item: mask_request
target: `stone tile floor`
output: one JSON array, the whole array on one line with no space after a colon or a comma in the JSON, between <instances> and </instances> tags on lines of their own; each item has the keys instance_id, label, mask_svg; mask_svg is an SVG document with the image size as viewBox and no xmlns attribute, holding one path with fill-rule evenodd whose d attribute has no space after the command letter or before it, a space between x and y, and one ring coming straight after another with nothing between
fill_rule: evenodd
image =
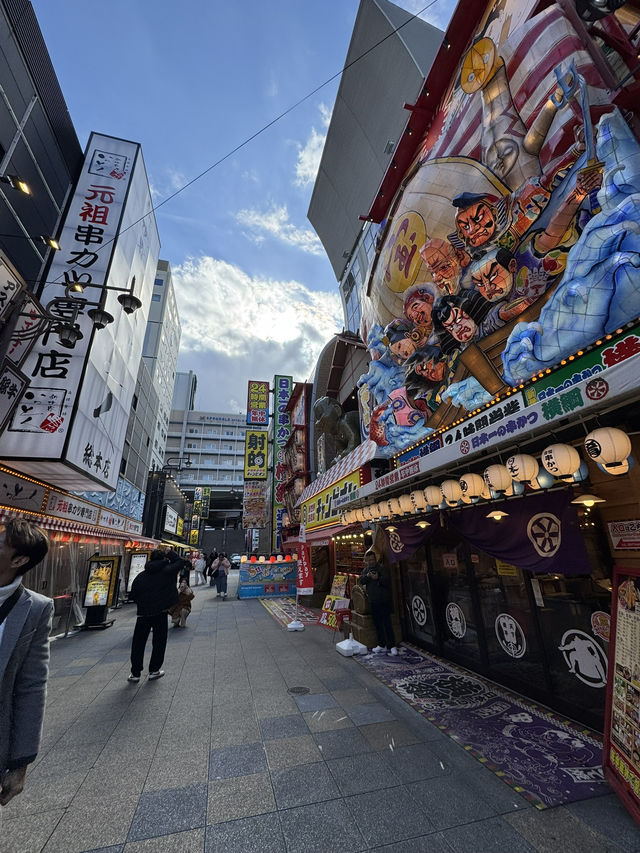
<instances>
[{"instance_id":1,"label":"stone tile floor","mask_svg":"<svg viewBox=\"0 0 640 853\"><path fill-rule=\"evenodd\" d=\"M220 601L209 587L199 587L186 630L170 629L164 679L132 685L126 682L134 609L131 605L115 611L116 625L104 631L86 631L53 643L49 697L42 748L23 793L1 811L0 853L214 853L308 853L367 851L450 853L532 853L611 853L640 851L640 831L613 794L542 812L534 808L352 660L335 653L332 634L319 626L288 634L257 601L236 601L232 577L229 600ZM294 687L307 687L309 693L288 692Z\"/></svg>"}]
</instances>

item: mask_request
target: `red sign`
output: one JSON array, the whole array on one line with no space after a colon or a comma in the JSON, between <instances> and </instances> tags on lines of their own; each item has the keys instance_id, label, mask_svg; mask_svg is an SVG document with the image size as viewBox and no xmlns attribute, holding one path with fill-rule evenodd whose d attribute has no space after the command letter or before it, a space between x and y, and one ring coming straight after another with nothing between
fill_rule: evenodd
<instances>
[{"instance_id":1,"label":"red sign","mask_svg":"<svg viewBox=\"0 0 640 853\"><path fill-rule=\"evenodd\" d=\"M310 559L309 546L301 543L298 558L297 587L298 594L305 595L311 595L314 591L314 584Z\"/></svg>"}]
</instances>

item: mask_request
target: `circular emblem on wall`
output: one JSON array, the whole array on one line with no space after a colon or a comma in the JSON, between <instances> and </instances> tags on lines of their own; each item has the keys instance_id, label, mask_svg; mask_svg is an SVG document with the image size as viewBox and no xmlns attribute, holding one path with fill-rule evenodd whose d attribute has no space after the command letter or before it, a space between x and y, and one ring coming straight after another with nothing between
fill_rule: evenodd
<instances>
[{"instance_id":1,"label":"circular emblem on wall","mask_svg":"<svg viewBox=\"0 0 640 853\"><path fill-rule=\"evenodd\" d=\"M386 238L381 258L383 271L383 280L387 288L396 293L402 293L413 284L423 261L418 251L426 239L426 228L424 220L420 213L414 210L405 210L394 217Z\"/></svg>"},{"instance_id":2,"label":"circular emblem on wall","mask_svg":"<svg viewBox=\"0 0 640 853\"><path fill-rule=\"evenodd\" d=\"M414 620L419 627L423 627L426 623L427 619L427 613L426 606L423 599L419 595L414 595L411 602L411 609Z\"/></svg>"},{"instance_id":3,"label":"circular emblem on wall","mask_svg":"<svg viewBox=\"0 0 640 853\"><path fill-rule=\"evenodd\" d=\"M466 634L466 620L463 611L456 603L451 602L447 604L445 612L446 620L449 630L453 636L460 639Z\"/></svg>"},{"instance_id":4,"label":"circular emblem on wall","mask_svg":"<svg viewBox=\"0 0 640 853\"><path fill-rule=\"evenodd\" d=\"M520 658L526 653L526 639L523 630L517 621L511 615L504 613L500 613L495 621L495 632L499 643L503 650L510 656L514 658Z\"/></svg>"},{"instance_id":5,"label":"circular emblem on wall","mask_svg":"<svg viewBox=\"0 0 640 853\"><path fill-rule=\"evenodd\" d=\"M609 642L610 638L610 615L604 611L597 611L591 614L591 627L594 634Z\"/></svg>"},{"instance_id":6,"label":"circular emblem on wall","mask_svg":"<svg viewBox=\"0 0 640 853\"><path fill-rule=\"evenodd\" d=\"M531 517L527 526L527 535L533 546L538 554L543 557L553 557L557 552L561 543L561 522L553 513L540 513Z\"/></svg>"},{"instance_id":7,"label":"circular emblem on wall","mask_svg":"<svg viewBox=\"0 0 640 853\"><path fill-rule=\"evenodd\" d=\"M594 638L579 630L574 629L564 632L559 648L569 669L569 673L574 675L582 682L590 687L599 688L606 686L607 676L607 657L603 649Z\"/></svg>"},{"instance_id":8,"label":"circular emblem on wall","mask_svg":"<svg viewBox=\"0 0 640 853\"><path fill-rule=\"evenodd\" d=\"M388 533L390 546L394 553L400 553L403 549L403 544L401 539L397 531L387 531Z\"/></svg>"},{"instance_id":9,"label":"circular emblem on wall","mask_svg":"<svg viewBox=\"0 0 640 853\"><path fill-rule=\"evenodd\" d=\"M466 455L470 450L470 444L468 440L464 439L461 443L460 445L460 449L461 453Z\"/></svg>"},{"instance_id":10,"label":"circular emblem on wall","mask_svg":"<svg viewBox=\"0 0 640 853\"><path fill-rule=\"evenodd\" d=\"M609 390L608 382L602 378L594 378L586 385L585 390L586 396L591 400L599 400L605 398Z\"/></svg>"}]
</instances>

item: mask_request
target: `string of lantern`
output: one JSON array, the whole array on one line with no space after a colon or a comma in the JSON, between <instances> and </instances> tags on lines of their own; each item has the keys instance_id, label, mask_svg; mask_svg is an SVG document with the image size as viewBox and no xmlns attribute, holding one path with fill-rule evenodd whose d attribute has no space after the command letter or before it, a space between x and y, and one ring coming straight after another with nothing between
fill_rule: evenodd
<instances>
[{"instance_id":1,"label":"string of lantern","mask_svg":"<svg viewBox=\"0 0 640 853\"><path fill-rule=\"evenodd\" d=\"M439 485L433 485L342 513L340 519L343 525L359 522L378 522L428 513L434 511L522 495L527 487L534 491L549 489L558 483L578 484L588 477L588 467L576 448L569 444L555 443L543 449L539 462L534 456L520 453L509 457L504 464L490 464L482 474L472 472L461 475L458 479L446 479ZM624 431L616 428L606 427L593 430L584 438L584 452L602 471L615 476L627 473L633 464L630 439ZM604 500L592 494L582 494L571 502L589 507ZM487 516L498 521L508 514L496 509ZM416 522L419 527L430 526L425 520Z\"/></svg>"}]
</instances>

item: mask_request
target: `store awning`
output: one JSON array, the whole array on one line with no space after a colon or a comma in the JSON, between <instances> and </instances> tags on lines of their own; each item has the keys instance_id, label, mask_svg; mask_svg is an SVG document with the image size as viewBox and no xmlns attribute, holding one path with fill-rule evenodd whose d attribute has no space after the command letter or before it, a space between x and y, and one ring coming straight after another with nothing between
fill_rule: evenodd
<instances>
[{"instance_id":1,"label":"store awning","mask_svg":"<svg viewBox=\"0 0 640 853\"><path fill-rule=\"evenodd\" d=\"M163 538L159 544L164 545L169 545L175 548L178 548L190 550L197 550L195 547L192 549L187 543L181 542L176 541Z\"/></svg>"},{"instance_id":2,"label":"store awning","mask_svg":"<svg viewBox=\"0 0 640 853\"><path fill-rule=\"evenodd\" d=\"M361 529L359 524L346 526L339 524L335 524L318 530L306 531L304 544L318 544L318 542L324 539L329 540L336 535L356 530L357 528L360 532Z\"/></svg>"},{"instance_id":3,"label":"store awning","mask_svg":"<svg viewBox=\"0 0 640 853\"><path fill-rule=\"evenodd\" d=\"M356 470L369 461L375 456L378 446L373 440L369 439L362 443L336 464L306 487L295 506L299 506L319 492Z\"/></svg>"},{"instance_id":4,"label":"store awning","mask_svg":"<svg viewBox=\"0 0 640 853\"><path fill-rule=\"evenodd\" d=\"M48 515L6 507L1 507L0 512L0 523L4 523L11 519L22 518L47 530L61 531L99 538L114 538L126 540L131 540L155 546L157 542L129 532L98 527Z\"/></svg>"}]
</instances>

